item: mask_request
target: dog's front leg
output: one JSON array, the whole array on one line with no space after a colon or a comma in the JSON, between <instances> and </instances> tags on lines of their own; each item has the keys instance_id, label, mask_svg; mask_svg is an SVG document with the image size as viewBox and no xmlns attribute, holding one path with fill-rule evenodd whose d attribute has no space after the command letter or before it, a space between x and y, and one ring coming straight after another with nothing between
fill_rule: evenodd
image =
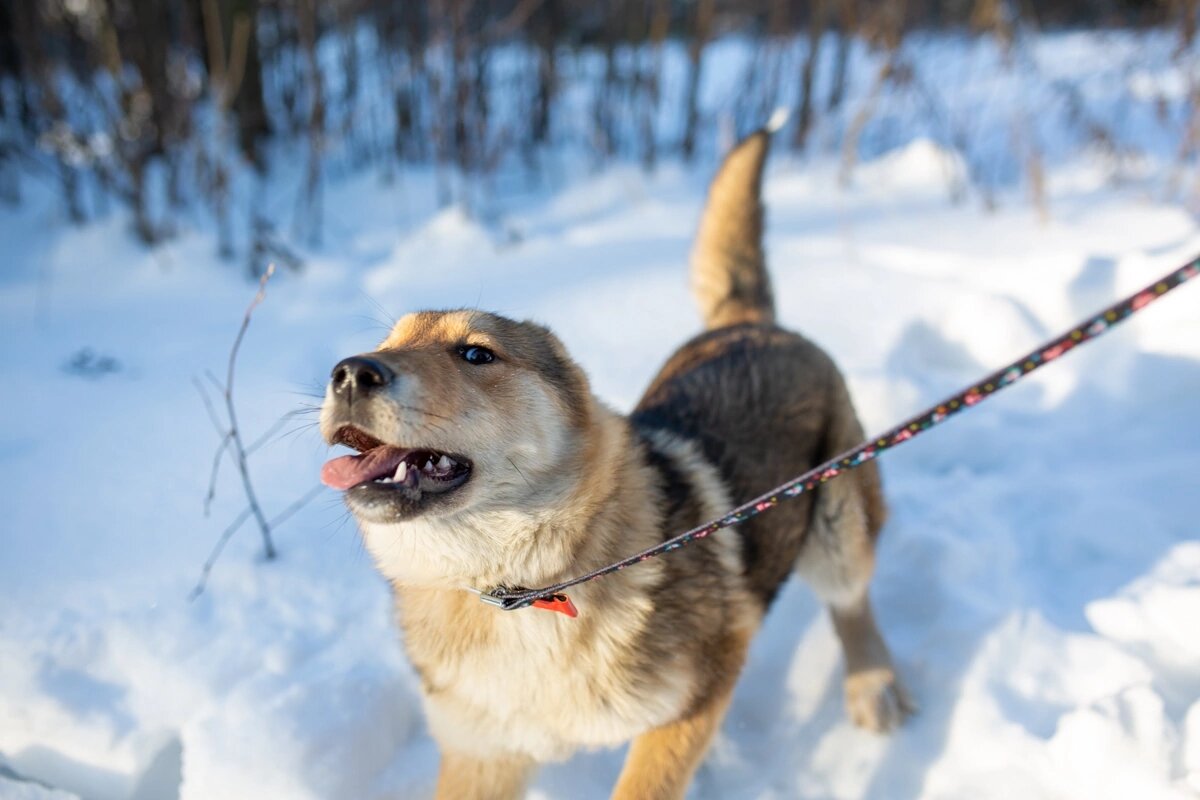
<instances>
[{"instance_id":1,"label":"dog's front leg","mask_svg":"<svg viewBox=\"0 0 1200 800\"><path fill-rule=\"evenodd\" d=\"M732 681L718 695L708 698L703 705L684 718L649 731L634 740L612 796L612 800L675 800L683 798L693 774L701 762L713 737L718 730L730 701L733 685Z\"/></svg>"},{"instance_id":2,"label":"dog's front leg","mask_svg":"<svg viewBox=\"0 0 1200 800\"><path fill-rule=\"evenodd\" d=\"M443 751L440 766L435 800L519 800L523 795L526 784L536 769L536 763L527 758L515 755L490 759L485 759Z\"/></svg>"}]
</instances>

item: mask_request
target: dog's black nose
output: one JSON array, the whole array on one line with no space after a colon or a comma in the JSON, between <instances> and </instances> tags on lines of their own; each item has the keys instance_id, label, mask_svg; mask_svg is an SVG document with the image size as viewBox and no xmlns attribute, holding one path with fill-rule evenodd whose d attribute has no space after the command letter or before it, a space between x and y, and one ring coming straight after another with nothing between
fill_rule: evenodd
<instances>
[{"instance_id":1,"label":"dog's black nose","mask_svg":"<svg viewBox=\"0 0 1200 800\"><path fill-rule=\"evenodd\" d=\"M350 397L356 394L363 395L377 388L385 386L393 380L395 374L385 365L377 360L362 356L355 356L344 359L335 366L331 374L331 387L336 395Z\"/></svg>"}]
</instances>

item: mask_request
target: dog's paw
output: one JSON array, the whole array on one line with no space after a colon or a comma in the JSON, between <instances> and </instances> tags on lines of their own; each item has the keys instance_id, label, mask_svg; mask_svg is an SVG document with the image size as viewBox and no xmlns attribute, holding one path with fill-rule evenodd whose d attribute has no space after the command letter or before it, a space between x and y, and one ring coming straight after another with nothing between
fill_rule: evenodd
<instances>
[{"instance_id":1,"label":"dog's paw","mask_svg":"<svg viewBox=\"0 0 1200 800\"><path fill-rule=\"evenodd\" d=\"M897 679L894 670L887 668L876 668L857 672L848 676L845 681L845 695L848 714L855 725L874 732L885 733L899 726L905 718L916 711L916 706Z\"/></svg>"}]
</instances>

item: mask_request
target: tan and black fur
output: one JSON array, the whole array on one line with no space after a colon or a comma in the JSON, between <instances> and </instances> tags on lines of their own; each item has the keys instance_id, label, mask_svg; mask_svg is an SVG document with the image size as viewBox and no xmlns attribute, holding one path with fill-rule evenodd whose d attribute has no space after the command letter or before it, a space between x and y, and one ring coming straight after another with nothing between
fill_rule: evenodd
<instances>
[{"instance_id":1,"label":"tan and black fur","mask_svg":"<svg viewBox=\"0 0 1200 800\"><path fill-rule=\"evenodd\" d=\"M469 480L446 494L399 493L393 503L386 486L353 487L346 495L377 566L392 584L407 651L421 678L429 727L442 751L438 798L518 798L537 765L586 748L632 743L614 798L681 798L720 724L751 640L779 587L793 571L803 576L829 606L847 658L846 699L853 721L873 730L891 729L910 709L872 616L867 589L885 507L873 462L778 508L691 546L572 589L578 619L536 609L506 612L479 602L465 587L542 586L599 567L714 517L857 443L863 436L843 380L831 359L805 338L778 327L761 245L763 217L758 193L770 135L759 131L730 153L713 184L693 255L693 284L708 329L671 356L631 415L618 415L592 396L584 374L548 329L475 311L423 312L405 317L375 352L351 360L367 372L337 370L321 418L326 439L365 450L388 445L450 453L471 466ZM467 348L485 348L495 359L479 366L462 360Z\"/></svg>"}]
</instances>

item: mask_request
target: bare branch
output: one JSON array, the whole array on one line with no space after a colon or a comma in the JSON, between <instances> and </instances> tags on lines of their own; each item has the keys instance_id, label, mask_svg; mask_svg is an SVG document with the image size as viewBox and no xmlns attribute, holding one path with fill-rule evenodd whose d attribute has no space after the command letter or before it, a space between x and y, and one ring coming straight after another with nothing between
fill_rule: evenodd
<instances>
[{"instance_id":1,"label":"bare branch","mask_svg":"<svg viewBox=\"0 0 1200 800\"><path fill-rule=\"evenodd\" d=\"M224 437L228 432L223 421L219 417L215 407L202 382L197 379L193 378L193 383L203 402L206 411L218 435Z\"/></svg>"},{"instance_id":2,"label":"bare branch","mask_svg":"<svg viewBox=\"0 0 1200 800\"><path fill-rule=\"evenodd\" d=\"M252 512L250 508L245 508L223 532L204 564L197 584L189 595L189 600L194 600L202 594L212 569L224 548L230 539L250 517Z\"/></svg>"},{"instance_id":3,"label":"bare branch","mask_svg":"<svg viewBox=\"0 0 1200 800\"><path fill-rule=\"evenodd\" d=\"M204 373L205 378L209 381L219 394L224 395L226 388L212 371L207 368Z\"/></svg>"},{"instance_id":4,"label":"bare branch","mask_svg":"<svg viewBox=\"0 0 1200 800\"><path fill-rule=\"evenodd\" d=\"M202 568L201 574L196 585L189 594L189 600L194 601L202 594L216 562L224 548L232 537L252 515L252 510L248 505L222 533ZM317 484L272 519L269 524L274 530L319 495L325 487Z\"/></svg>"},{"instance_id":5,"label":"bare branch","mask_svg":"<svg viewBox=\"0 0 1200 800\"><path fill-rule=\"evenodd\" d=\"M258 291L244 313L242 323L230 352L227 369L224 395L230 433L232 437L236 462L250 509L259 527L263 541L265 557L269 560L275 558L276 553L271 536L270 526L263 513L259 504L249 475L246 450L238 426L233 395L236 360L254 311L265 297L266 285L276 269L271 263L260 280Z\"/></svg>"},{"instance_id":6,"label":"bare branch","mask_svg":"<svg viewBox=\"0 0 1200 800\"><path fill-rule=\"evenodd\" d=\"M204 502L204 516L208 518L211 508L211 504L215 497L217 479L219 474L220 464L223 457L232 442L233 438L232 431L225 434L215 452L210 473L210 478L207 491Z\"/></svg>"},{"instance_id":7,"label":"bare branch","mask_svg":"<svg viewBox=\"0 0 1200 800\"><path fill-rule=\"evenodd\" d=\"M207 414L220 440L213 457L208 488L204 501L204 516L208 517L213 499L215 498L216 484L219 473L221 460L232 441L232 432L226 428L224 422L220 419L216 409L204 385L200 380L193 378L193 384L201 398Z\"/></svg>"}]
</instances>

